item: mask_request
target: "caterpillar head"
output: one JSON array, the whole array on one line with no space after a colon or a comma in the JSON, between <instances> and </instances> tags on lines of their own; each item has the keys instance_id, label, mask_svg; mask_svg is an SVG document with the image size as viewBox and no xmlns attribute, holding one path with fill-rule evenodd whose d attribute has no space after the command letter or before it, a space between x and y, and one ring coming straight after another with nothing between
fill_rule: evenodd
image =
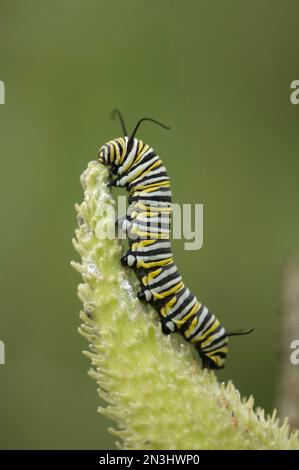
<instances>
[{"instance_id":1,"label":"caterpillar head","mask_svg":"<svg viewBox=\"0 0 299 470\"><path fill-rule=\"evenodd\" d=\"M124 135L125 136L110 141L101 147L98 153L98 158L100 162L105 165L110 165L112 172L116 173L118 168L122 163L126 155L136 146L137 149L138 140L134 138L140 125L144 121L150 121L155 123L164 128L169 129L169 127L151 118L143 118L138 121L133 131L129 138L126 128L123 117L119 110L115 109L112 114L114 117L115 113L119 117Z\"/></svg>"},{"instance_id":2,"label":"caterpillar head","mask_svg":"<svg viewBox=\"0 0 299 470\"><path fill-rule=\"evenodd\" d=\"M102 146L98 153L98 158L101 164L107 165L111 167L112 171L116 170L122 163L123 159L127 152L128 141L128 137L122 137L110 141Z\"/></svg>"}]
</instances>

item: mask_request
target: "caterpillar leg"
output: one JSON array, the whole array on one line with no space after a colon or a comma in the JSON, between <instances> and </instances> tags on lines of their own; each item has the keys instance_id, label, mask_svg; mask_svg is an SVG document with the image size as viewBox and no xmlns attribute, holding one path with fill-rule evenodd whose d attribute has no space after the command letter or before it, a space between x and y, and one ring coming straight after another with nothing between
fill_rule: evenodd
<instances>
[{"instance_id":1,"label":"caterpillar leg","mask_svg":"<svg viewBox=\"0 0 299 470\"><path fill-rule=\"evenodd\" d=\"M215 364L209 357L205 356L204 356L200 354L200 355L202 362L202 367L203 369L207 369L209 370L217 368L215 365Z\"/></svg>"},{"instance_id":2,"label":"caterpillar leg","mask_svg":"<svg viewBox=\"0 0 299 470\"><path fill-rule=\"evenodd\" d=\"M121 177L123 178L115 177L117 178L113 179L112 173L109 177L108 186L117 186L122 187L126 186L127 177Z\"/></svg>"},{"instance_id":3,"label":"caterpillar leg","mask_svg":"<svg viewBox=\"0 0 299 470\"><path fill-rule=\"evenodd\" d=\"M150 302L152 299L152 294L150 290L146 289L142 289L137 293L137 297L141 300L146 302Z\"/></svg>"},{"instance_id":4,"label":"caterpillar leg","mask_svg":"<svg viewBox=\"0 0 299 470\"><path fill-rule=\"evenodd\" d=\"M167 319L163 319L165 318L161 319L161 325L162 333L166 335L168 335L174 332L175 332L176 328L175 324L171 321L167 321Z\"/></svg>"},{"instance_id":5,"label":"caterpillar leg","mask_svg":"<svg viewBox=\"0 0 299 470\"><path fill-rule=\"evenodd\" d=\"M126 267L130 267L131 268L135 266L136 262L136 257L132 254L131 250L127 250L129 251L124 255L121 258L121 262L122 266Z\"/></svg>"},{"instance_id":6,"label":"caterpillar leg","mask_svg":"<svg viewBox=\"0 0 299 470\"><path fill-rule=\"evenodd\" d=\"M114 177L111 175L109 175L107 186L109 187L116 186L116 182L117 180L112 178Z\"/></svg>"},{"instance_id":7,"label":"caterpillar leg","mask_svg":"<svg viewBox=\"0 0 299 470\"><path fill-rule=\"evenodd\" d=\"M115 224L117 232L118 233L122 232L122 233L126 234L129 229L130 229L131 225L130 219L125 216L123 217L122 217L115 222Z\"/></svg>"}]
</instances>

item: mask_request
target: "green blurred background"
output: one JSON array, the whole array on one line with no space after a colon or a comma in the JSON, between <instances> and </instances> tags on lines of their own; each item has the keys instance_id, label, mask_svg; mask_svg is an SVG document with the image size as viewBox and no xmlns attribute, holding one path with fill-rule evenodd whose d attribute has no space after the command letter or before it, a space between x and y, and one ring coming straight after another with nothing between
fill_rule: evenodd
<instances>
[{"instance_id":1,"label":"green blurred background","mask_svg":"<svg viewBox=\"0 0 299 470\"><path fill-rule=\"evenodd\" d=\"M150 115L172 126L169 132L146 123L138 135L152 145L163 158L171 177L175 202L204 203L204 245L201 251L183 251L183 241L174 242L175 257L187 284L218 316L228 329L255 327L255 333L248 337L232 339L227 366L219 376L223 380L232 379L244 395L254 394L257 403L270 411L274 404L277 379L277 363L282 269L289 256L298 254L298 128L299 108L290 103L290 82L299 78L298 49L298 1L252 0L243 1L173 0L0 0L0 79L6 84L6 104L0 106L1 192L1 299L0 338L6 345L6 365L0 366L0 448L114 448L114 438L105 431L112 424L95 412L99 402L95 383L85 375L90 363L80 353L87 346L78 333L80 303L76 296L76 288L80 278L69 266L69 261L77 258L71 243L76 222L73 204L83 199L78 177L89 161L96 158L98 147L109 139L120 135L120 125L108 118L112 108L119 105L131 129L139 117Z\"/></svg>"}]
</instances>

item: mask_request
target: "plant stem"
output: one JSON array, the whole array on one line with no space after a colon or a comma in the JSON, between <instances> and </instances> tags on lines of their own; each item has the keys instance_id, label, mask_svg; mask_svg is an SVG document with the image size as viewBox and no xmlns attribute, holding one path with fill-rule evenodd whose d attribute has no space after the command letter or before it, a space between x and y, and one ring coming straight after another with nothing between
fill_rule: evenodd
<instances>
[{"instance_id":1,"label":"plant stem","mask_svg":"<svg viewBox=\"0 0 299 470\"><path fill-rule=\"evenodd\" d=\"M289 435L289 428L286 422L280 427L274 410L272 417L265 417L263 409L253 410L253 399L241 400L239 392L232 383L219 384L213 372L202 370L198 359L193 356L192 347L177 335L165 336L161 333L160 323L154 310L138 300L130 279L131 274L119 264L122 248L118 240L98 237L103 228L113 229L115 221L110 212L116 205L107 186L108 171L96 162L91 162L81 178L85 193L84 201L77 209L79 226L76 231L74 245L82 259L82 263L71 263L82 275L83 283L79 285L78 293L84 307L80 315L83 322L79 331L88 340L90 350L84 353L91 359L92 368L89 373L97 381L100 397L108 403L98 410L117 424L109 430L119 439L118 446L128 449L299 449L297 434Z\"/></svg>"}]
</instances>

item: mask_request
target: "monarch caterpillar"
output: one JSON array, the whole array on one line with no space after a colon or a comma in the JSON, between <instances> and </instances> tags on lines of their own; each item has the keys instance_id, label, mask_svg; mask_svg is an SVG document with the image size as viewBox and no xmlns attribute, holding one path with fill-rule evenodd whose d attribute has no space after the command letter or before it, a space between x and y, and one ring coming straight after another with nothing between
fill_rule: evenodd
<instances>
[{"instance_id":1,"label":"monarch caterpillar","mask_svg":"<svg viewBox=\"0 0 299 470\"><path fill-rule=\"evenodd\" d=\"M188 341L194 345L202 360L203 367L213 369L221 369L224 365L228 350L228 336L247 334L253 330L246 332L241 331L228 333L209 309L196 298L185 285L174 262L170 242L171 194L170 181L165 167L160 158L151 147L135 137L140 124L145 121L151 121L168 130L170 128L152 118L143 118L138 121L131 135L129 136L122 116L119 110L114 110L120 120L124 136L110 141L102 146L99 151L98 156L100 163L109 166L110 174L109 186L126 187L129 193L128 210L122 225L128 236L129 250L121 259L122 264L133 269L140 283L141 290L138 294L139 299L149 302L159 314L163 333L168 334L178 332Z\"/></svg>"}]
</instances>

